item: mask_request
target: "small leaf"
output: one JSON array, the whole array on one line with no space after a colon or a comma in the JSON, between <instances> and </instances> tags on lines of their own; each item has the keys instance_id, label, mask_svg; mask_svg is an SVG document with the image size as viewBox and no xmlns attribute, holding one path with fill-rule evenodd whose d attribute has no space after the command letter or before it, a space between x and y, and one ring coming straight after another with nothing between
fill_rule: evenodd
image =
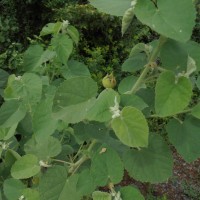
<instances>
[{"instance_id":1,"label":"small leaf","mask_svg":"<svg viewBox=\"0 0 200 200\"><path fill-rule=\"evenodd\" d=\"M56 22L58 23L49 23L45 25L42 29L40 33L40 36L43 36L51 34L55 34L59 33L60 30L62 26L62 23L60 22Z\"/></svg>"},{"instance_id":2,"label":"small leaf","mask_svg":"<svg viewBox=\"0 0 200 200\"><path fill-rule=\"evenodd\" d=\"M24 179L29 178L39 173L40 171L39 161L37 157L33 155L29 154L22 157L15 162L11 169L11 174L13 178L18 179Z\"/></svg>"},{"instance_id":3,"label":"small leaf","mask_svg":"<svg viewBox=\"0 0 200 200\"><path fill-rule=\"evenodd\" d=\"M126 60L125 61L122 65L122 71L129 72L134 73L132 72L136 72L136 71L141 69L144 68L145 64L147 63L147 59L145 54L144 53L140 53L136 55L130 58L129 58Z\"/></svg>"},{"instance_id":4,"label":"small leaf","mask_svg":"<svg viewBox=\"0 0 200 200\"><path fill-rule=\"evenodd\" d=\"M110 194L106 192L96 191L92 193L92 196L93 200L112 200L111 194Z\"/></svg>"},{"instance_id":5,"label":"small leaf","mask_svg":"<svg viewBox=\"0 0 200 200\"><path fill-rule=\"evenodd\" d=\"M124 14L122 20L122 28L121 33L122 31L122 37L128 28L134 16L134 8L130 7L132 8L127 9Z\"/></svg>"},{"instance_id":6,"label":"small leaf","mask_svg":"<svg viewBox=\"0 0 200 200\"><path fill-rule=\"evenodd\" d=\"M142 112L137 109L133 107L125 107L121 112L121 113L120 117L113 119L111 125L116 135L120 140L123 143L131 147L147 147L148 143L148 137L149 131L147 122Z\"/></svg>"},{"instance_id":7,"label":"small leaf","mask_svg":"<svg viewBox=\"0 0 200 200\"><path fill-rule=\"evenodd\" d=\"M71 39L66 35L59 34L55 36L54 36L51 41L51 44L55 50L58 58L63 64L67 64L67 62L71 53L72 53L73 48L73 44Z\"/></svg>"},{"instance_id":8,"label":"small leaf","mask_svg":"<svg viewBox=\"0 0 200 200\"><path fill-rule=\"evenodd\" d=\"M119 82L118 90L120 94L123 94L127 92L128 91L130 91L134 84L137 80L137 77L133 76L127 76L126 78L122 79L120 83Z\"/></svg>"},{"instance_id":9,"label":"small leaf","mask_svg":"<svg viewBox=\"0 0 200 200\"><path fill-rule=\"evenodd\" d=\"M120 189L121 196L123 200L133 200L133 198L139 200L145 200L144 197L137 188L130 186L126 186L121 188Z\"/></svg>"},{"instance_id":10,"label":"small leaf","mask_svg":"<svg viewBox=\"0 0 200 200\"><path fill-rule=\"evenodd\" d=\"M77 45L78 45L79 39L79 32L78 31L74 26L68 25L67 28L67 32L68 34L72 39L75 43Z\"/></svg>"}]
</instances>

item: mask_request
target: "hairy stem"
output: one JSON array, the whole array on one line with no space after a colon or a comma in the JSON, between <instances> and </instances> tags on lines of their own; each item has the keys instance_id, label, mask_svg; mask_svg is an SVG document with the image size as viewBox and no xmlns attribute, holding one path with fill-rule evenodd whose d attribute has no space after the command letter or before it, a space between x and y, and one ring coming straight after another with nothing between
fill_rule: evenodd
<instances>
[{"instance_id":1,"label":"hairy stem","mask_svg":"<svg viewBox=\"0 0 200 200\"><path fill-rule=\"evenodd\" d=\"M165 36L160 36L157 47L154 50L152 54L149 59L148 63L146 64L144 69L134 85L133 85L132 89L127 93L130 94L134 94L140 87L143 83L144 80L146 76L150 70L151 68L151 64L156 61L156 57L157 58L161 48L164 43L166 42L167 38L163 37Z\"/></svg>"},{"instance_id":2,"label":"hairy stem","mask_svg":"<svg viewBox=\"0 0 200 200\"><path fill-rule=\"evenodd\" d=\"M69 168L69 172L70 174L74 174L83 163L89 159L89 156L87 155L83 155L82 157ZM92 140L92 141L87 150L87 152L91 152L92 148L93 148L97 141L96 140Z\"/></svg>"}]
</instances>

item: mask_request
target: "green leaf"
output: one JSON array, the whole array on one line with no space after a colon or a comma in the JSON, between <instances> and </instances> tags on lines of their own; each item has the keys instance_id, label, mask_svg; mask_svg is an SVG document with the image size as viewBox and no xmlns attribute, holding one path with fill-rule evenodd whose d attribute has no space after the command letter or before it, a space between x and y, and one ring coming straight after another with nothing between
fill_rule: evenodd
<instances>
[{"instance_id":1,"label":"green leaf","mask_svg":"<svg viewBox=\"0 0 200 200\"><path fill-rule=\"evenodd\" d=\"M41 58L41 56L44 52L43 47L39 45L31 45L26 51L24 54L24 56L23 61L24 59L23 67L24 71L32 71L37 69L41 66L43 62Z\"/></svg>"},{"instance_id":2,"label":"green leaf","mask_svg":"<svg viewBox=\"0 0 200 200\"><path fill-rule=\"evenodd\" d=\"M78 31L74 26L68 25L67 28L67 32L68 34L72 39L75 43L77 45L78 45L79 39L79 32Z\"/></svg>"},{"instance_id":3,"label":"green leaf","mask_svg":"<svg viewBox=\"0 0 200 200\"><path fill-rule=\"evenodd\" d=\"M106 0L89 0L91 5L92 5L97 8L100 12L102 12L112 15L119 16L123 16L125 12L129 7L130 9L131 4L131 0L108 0L110 1Z\"/></svg>"},{"instance_id":4,"label":"green leaf","mask_svg":"<svg viewBox=\"0 0 200 200\"><path fill-rule=\"evenodd\" d=\"M47 161L49 158L57 156L61 151L61 144L59 140L55 138L50 136L39 139L33 136L31 139L26 142L24 146L24 150L26 153L27 154L31 154L37 156L39 160Z\"/></svg>"},{"instance_id":5,"label":"green leaf","mask_svg":"<svg viewBox=\"0 0 200 200\"><path fill-rule=\"evenodd\" d=\"M200 139L200 120L191 117L187 117L181 125L177 120L172 120L168 123L167 128L167 130L170 142L174 145L180 155L188 162L192 162L198 158L200 157L200 151L199 147Z\"/></svg>"},{"instance_id":6,"label":"green leaf","mask_svg":"<svg viewBox=\"0 0 200 200\"><path fill-rule=\"evenodd\" d=\"M37 138L42 137L48 136L53 134L57 126L57 120L55 120L52 116L52 107L53 101L50 99L52 98L47 98L47 99L40 101L40 103L36 106L35 111L33 115L32 124L33 122L33 128L35 135Z\"/></svg>"},{"instance_id":7,"label":"green leaf","mask_svg":"<svg viewBox=\"0 0 200 200\"><path fill-rule=\"evenodd\" d=\"M156 93L155 100L155 108L156 112L159 116L164 117L174 115L184 110L188 105L190 101L192 93L192 85L190 81L185 77L178 77L176 78L173 73L174 72L166 71L161 74L158 79L156 84L155 93Z\"/></svg>"},{"instance_id":8,"label":"green leaf","mask_svg":"<svg viewBox=\"0 0 200 200\"><path fill-rule=\"evenodd\" d=\"M0 126L2 126L2 128L6 128L14 126L14 124L16 124L23 119L26 113L26 109L24 107L19 101L15 100L12 100L4 102L0 108Z\"/></svg>"},{"instance_id":9,"label":"green leaf","mask_svg":"<svg viewBox=\"0 0 200 200\"><path fill-rule=\"evenodd\" d=\"M200 103L199 103L194 107L192 109L191 115L199 119L200 119Z\"/></svg>"},{"instance_id":10,"label":"green leaf","mask_svg":"<svg viewBox=\"0 0 200 200\"><path fill-rule=\"evenodd\" d=\"M131 147L146 147L148 144L148 137L149 131L147 122L142 112L137 109L133 107L124 107L121 113L120 117L113 119L111 125L116 135L120 140L123 143Z\"/></svg>"},{"instance_id":11,"label":"green leaf","mask_svg":"<svg viewBox=\"0 0 200 200\"><path fill-rule=\"evenodd\" d=\"M121 100L121 104L124 108L126 106L131 106L137 108L137 109L142 110L147 107L149 106L143 101L143 99L138 96L134 94L123 94L120 96Z\"/></svg>"},{"instance_id":12,"label":"green leaf","mask_svg":"<svg viewBox=\"0 0 200 200\"><path fill-rule=\"evenodd\" d=\"M65 168L61 166L55 166L47 170L47 172L43 175L39 184L39 189L41 200L66 200L66 196L67 198L67 200L79 200L82 198L81 197L80 193L76 189L78 181L78 175L74 175L69 178L67 176L67 172Z\"/></svg>"},{"instance_id":13,"label":"green leaf","mask_svg":"<svg viewBox=\"0 0 200 200\"><path fill-rule=\"evenodd\" d=\"M6 196L7 200L18 200L19 198L22 194L22 191L27 187L19 180L18 180L12 178L8 178L10 179L6 179L3 184L3 188L5 196Z\"/></svg>"},{"instance_id":14,"label":"green leaf","mask_svg":"<svg viewBox=\"0 0 200 200\"><path fill-rule=\"evenodd\" d=\"M93 200L112 200L112 198L111 194L110 194L106 192L96 191L92 193L92 196Z\"/></svg>"},{"instance_id":15,"label":"green leaf","mask_svg":"<svg viewBox=\"0 0 200 200\"><path fill-rule=\"evenodd\" d=\"M59 86L57 91L55 95L54 101L55 111L61 110L64 107L74 105L85 102L93 97L95 97L97 92L97 84L89 77L74 77L65 81Z\"/></svg>"},{"instance_id":16,"label":"green leaf","mask_svg":"<svg viewBox=\"0 0 200 200\"><path fill-rule=\"evenodd\" d=\"M49 23L45 25L42 29L40 33L40 36L43 36L51 34L55 34L59 33L60 30L62 26L62 22L57 22L55 23Z\"/></svg>"},{"instance_id":17,"label":"green leaf","mask_svg":"<svg viewBox=\"0 0 200 200\"><path fill-rule=\"evenodd\" d=\"M63 64L67 64L67 62L71 53L72 53L73 47L73 43L71 39L66 35L59 34L55 36L54 36L51 41L51 44L55 50L58 58Z\"/></svg>"},{"instance_id":18,"label":"green leaf","mask_svg":"<svg viewBox=\"0 0 200 200\"><path fill-rule=\"evenodd\" d=\"M15 162L11 169L11 174L13 178L18 179L24 179L29 178L39 173L40 171L39 161L37 157L33 155L29 154L27 155L25 155L19 159Z\"/></svg>"},{"instance_id":19,"label":"green leaf","mask_svg":"<svg viewBox=\"0 0 200 200\"><path fill-rule=\"evenodd\" d=\"M161 136L153 134L151 134L149 138L149 144L148 148L144 148L139 150L134 149L127 151L129 152L124 152L124 159L123 157L125 167L128 172L130 176L137 180L144 182L157 183L165 181L172 175L173 161L172 155L170 149Z\"/></svg>"},{"instance_id":20,"label":"green leaf","mask_svg":"<svg viewBox=\"0 0 200 200\"><path fill-rule=\"evenodd\" d=\"M192 31L195 24L196 13L195 8L193 1L189 0L176 1L172 0L157 0L157 7L152 1L148 0L148 1L144 0L140 0L139 2L138 0L134 10L135 14L140 21L145 24L149 26L154 30L160 34L173 39L181 42L185 42L189 40L192 34Z\"/></svg>"},{"instance_id":21,"label":"green leaf","mask_svg":"<svg viewBox=\"0 0 200 200\"><path fill-rule=\"evenodd\" d=\"M90 73L86 65L80 62L74 60L70 60L69 62L68 60L67 66L64 67L62 71L62 74L65 79L68 79L73 77L82 76L90 76Z\"/></svg>"},{"instance_id":22,"label":"green leaf","mask_svg":"<svg viewBox=\"0 0 200 200\"><path fill-rule=\"evenodd\" d=\"M121 196L123 200L133 200L133 198L139 200L145 200L144 197L137 188L130 186L126 186L121 188L120 189Z\"/></svg>"},{"instance_id":23,"label":"green leaf","mask_svg":"<svg viewBox=\"0 0 200 200\"><path fill-rule=\"evenodd\" d=\"M163 67L170 70L175 70L179 72L186 71L187 66L188 62L188 56L192 58L194 60L198 70L200 70L200 59L198 55L200 54L200 46L199 44L194 42L195 41L189 41L186 43L182 43L172 40L167 40L167 42L162 46L160 56Z\"/></svg>"},{"instance_id":24,"label":"green leaf","mask_svg":"<svg viewBox=\"0 0 200 200\"><path fill-rule=\"evenodd\" d=\"M170 70L181 72L186 70L187 66L188 53L185 47L184 48L184 44L177 41L171 40L167 40L167 42L163 45L161 49L160 56L162 64L163 67Z\"/></svg>"},{"instance_id":25,"label":"green leaf","mask_svg":"<svg viewBox=\"0 0 200 200\"><path fill-rule=\"evenodd\" d=\"M194 59L197 67L198 71L200 71L200 55L199 57L200 53L200 44L193 41L190 41L185 44L185 48L187 49L188 55Z\"/></svg>"},{"instance_id":26,"label":"green leaf","mask_svg":"<svg viewBox=\"0 0 200 200\"><path fill-rule=\"evenodd\" d=\"M25 105L29 107L31 105L36 103L40 101L42 92L42 82L41 78L37 75L33 73L25 73L22 77L20 76L16 77L12 75L10 78L10 80L8 83L7 87L4 91L4 98L7 100L17 99L18 100L22 100Z\"/></svg>"},{"instance_id":27,"label":"green leaf","mask_svg":"<svg viewBox=\"0 0 200 200\"><path fill-rule=\"evenodd\" d=\"M119 97L118 93L111 89L104 89L99 95L95 103L88 112L87 117L90 121L94 120L95 121L104 122L108 121L112 119L112 114L110 110L110 107L113 107L115 104L115 99L116 97L118 102L119 101Z\"/></svg>"},{"instance_id":28,"label":"green leaf","mask_svg":"<svg viewBox=\"0 0 200 200\"><path fill-rule=\"evenodd\" d=\"M144 68L145 64L147 64L147 59L145 54L144 53L140 53L136 55L130 58L129 58L126 60L125 61L122 65L122 71L129 72L134 73L132 72L136 72L136 71L141 69Z\"/></svg>"},{"instance_id":29,"label":"green leaf","mask_svg":"<svg viewBox=\"0 0 200 200\"><path fill-rule=\"evenodd\" d=\"M102 145L96 152L93 156L91 160L91 174L94 179L94 183L99 186L103 186L107 185L110 181L115 184L119 183L122 180L124 171L123 165L119 156L115 151L106 145Z\"/></svg>"},{"instance_id":30,"label":"green leaf","mask_svg":"<svg viewBox=\"0 0 200 200\"><path fill-rule=\"evenodd\" d=\"M27 188L23 190L22 195L23 195L25 199L30 200L40 200L39 192L36 190L28 188Z\"/></svg>"},{"instance_id":31,"label":"green leaf","mask_svg":"<svg viewBox=\"0 0 200 200\"><path fill-rule=\"evenodd\" d=\"M95 190L96 186L94 183L93 176L92 178L91 173L89 169L84 169L86 170L81 171L77 184L77 189L82 196L89 195Z\"/></svg>"},{"instance_id":32,"label":"green leaf","mask_svg":"<svg viewBox=\"0 0 200 200\"><path fill-rule=\"evenodd\" d=\"M1 69L0 70L0 89L2 89L6 86L7 80L9 76L9 75L5 70Z\"/></svg>"},{"instance_id":33,"label":"green leaf","mask_svg":"<svg viewBox=\"0 0 200 200\"><path fill-rule=\"evenodd\" d=\"M16 160L20 159L21 157L17 152L11 149L8 149L5 154L5 159L4 160L6 168L9 168L10 169L13 164L14 164Z\"/></svg>"},{"instance_id":34,"label":"green leaf","mask_svg":"<svg viewBox=\"0 0 200 200\"><path fill-rule=\"evenodd\" d=\"M18 124L17 122L15 125L14 123L11 127L7 128L4 128L0 127L0 140L7 140L11 138L13 136L14 136L16 128L17 128Z\"/></svg>"},{"instance_id":35,"label":"green leaf","mask_svg":"<svg viewBox=\"0 0 200 200\"><path fill-rule=\"evenodd\" d=\"M53 117L58 120L59 119L63 120L66 123L77 123L85 119L86 119L88 111L94 104L96 99L94 98L92 98L84 102L69 106L65 107L61 107L59 111L53 114Z\"/></svg>"},{"instance_id":36,"label":"green leaf","mask_svg":"<svg viewBox=\"0 0 200 200\"><path fill-rule=\"evenodd\" d=\"M134 15L134 8L130 7L132 8L127 9L124 14L122 20L122 29L121 27L122 37L128 28L130 24L133 19Z\"/></svg>"},{"instance_id":37,"label":"green leaf","mask_svg":"<svg viewBox=\"0 0 200 200\"><path fill-rule=\"evenodd\" d=\"M137 77L133 76L127 76L126 78L122 79L120 83L119 82L118 90L120 94L122 94L126 93L126 92L131 90L134 84L137 80Z\"/></svg>"}]
</instances>

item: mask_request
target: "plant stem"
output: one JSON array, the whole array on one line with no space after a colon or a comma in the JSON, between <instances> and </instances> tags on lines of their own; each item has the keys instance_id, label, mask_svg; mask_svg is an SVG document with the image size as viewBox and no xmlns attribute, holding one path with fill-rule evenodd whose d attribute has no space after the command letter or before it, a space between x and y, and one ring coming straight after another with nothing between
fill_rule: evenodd
<instances>
[{"instance_id":1,"label":"plant stem","mask_svg":"<svg viewBox=\"0 0 200 200\"><path fill-rule=\"evenodd\" d=\"M66 161L55 159L50 159L53 161L62 163L70 165L74 164Z\"/></svg>"},{"instance_id":2,"label":"plant stem","mask_svg":"<svg viewBox=\"0 0 200 200\"><path fill-rule=\"evenodd\" d=\"M72 165L69 169L69 173L72 174L74 174L78 169L85 161L89 159L89 156L87 155L83 155L76 163L72 164ZM92 140L92 141L89 146L87 150L87 152L91 152L92 148L93 148L97 141L96 140Z\"/></svg>"},{"instance_id":3,"label":"plant stem","mask_svg":"<svg viewBox=\"0 0 200 200\"><path fill-rule=\"evenodd\" d=\"M151 65L154 61L155 63L156 58L157 58L161 48L164 43L166 42L167 38L163 37L165 36L160 36L157 47L154 50L150 58L149 59L148 63L145 65L145 69L142 72L140 76L137 80L135 84L134 84L132 88L128 93L129 94L134 94L140 87L143 83L144 79L150 70L151 69Z\"/></svg>"}]
</instances>

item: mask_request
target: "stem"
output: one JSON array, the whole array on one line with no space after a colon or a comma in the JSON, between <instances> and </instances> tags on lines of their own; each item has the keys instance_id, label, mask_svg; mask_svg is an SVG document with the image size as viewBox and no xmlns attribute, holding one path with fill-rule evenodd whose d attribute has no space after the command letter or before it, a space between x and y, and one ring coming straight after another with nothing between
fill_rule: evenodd
<instances>
[{"instance_id":1,"label":"stem","mask_svg":"<svg viewBox=\"0 0 200 200\"><path fill-rule=\"evenodd\" d=\"M132 88L128 93L129 94L134 94L143 83L144 79L150 70L151 68L151 63L154 62L155 62L156 58L157 58L161 48L164 43L166 42L167 38L163 37L165 36L160 36L157 47L154 50L148 62L145 66L145 68L142 72L140 76L137 80L135 84L134 84Z\"/></svg>"},{"instance_id":2,"label":"stem","mask_svg":"<svg viewBox=\"0 0 200 200\"><path fill-rule=\"evenodd\" d=\"M50 159L53 161L62 163L70 165L72 165L72 163L66 161L55 159Z\"/></svg>"},{"instance_id":3,"label":"stem","mask_svg":"<svg viewBox=\"0 0 200 200\"><path fill-rule=\"evenodd\" d=\"M69 168L69 172L70 174L74 174L78 169L85 161L89 159L89 156L87 155L83 155L80 159ZM92 141L87 150L87 152L91 152L92 148L93 148L97 141L96 140L92 140Z\"/></svg>"}]
</instances>

